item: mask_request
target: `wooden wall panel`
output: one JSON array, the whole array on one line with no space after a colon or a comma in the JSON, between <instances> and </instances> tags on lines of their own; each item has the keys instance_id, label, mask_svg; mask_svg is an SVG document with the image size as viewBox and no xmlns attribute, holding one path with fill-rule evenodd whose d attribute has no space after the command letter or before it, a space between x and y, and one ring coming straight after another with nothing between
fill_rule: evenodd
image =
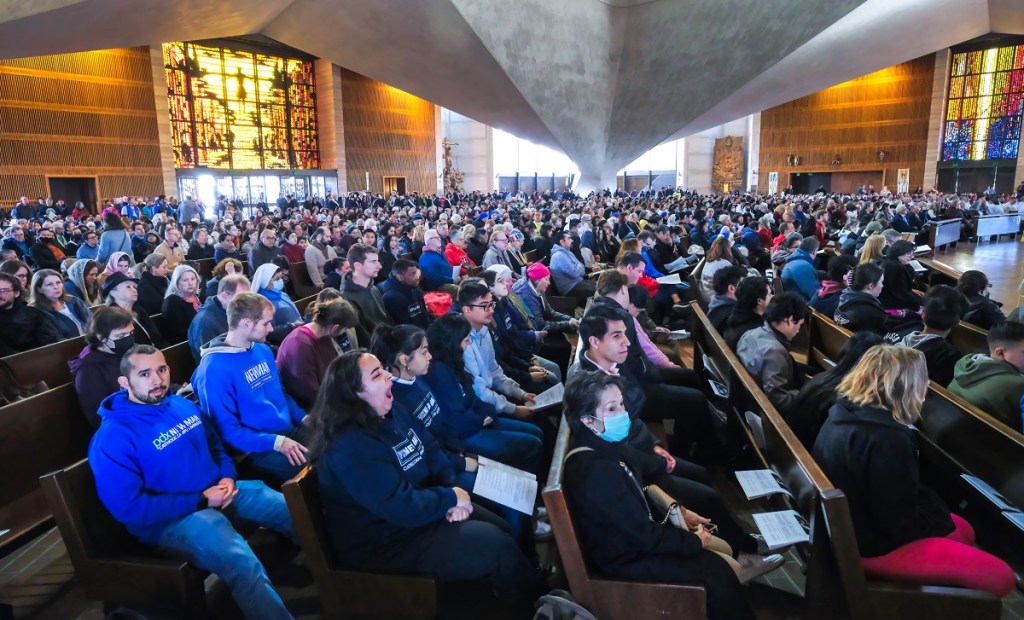
<instances>
[{"instance_id":1,"label":"wooden wall panel","mask_svg":"<svg viewBox=\"0 0 1024 620\"><path fill-rule=\"evenodd\" d=\"M796 173L833 173L833 191L846 191L863 183L874 183L877 190L881 188L878 179L883 176L890 189L895 192L897 168L910 168L910 189L922 184L927 155L928 128L932 91L934 55L929 55L879 71L764 111L761 115L759 170L759 191L767 192L769 172L779 172L779 190L790 184L790 175ZM798 166L787 165L787 155L798 155L801 160ZM879 162L878 151L885 151L885 162ZM831 165L838 154L841 164Z\"/></svg>"},{"instance_id":2,"label":"wooden wall panel","mask_svg":"<svg viewBox=\"0 0 1024 620\"><path fill-rule=\"evenodd\" d=\"M0 206L9 207L21 196L44 196L48 194L46 176L96 177L100 199L123 195L156 195L164 192L149 48L141 47L14 59L0 61Z\"/></svg>"},{"instance_id":3,"label":"wooden wall panel","mask_svg":"<svg viewBox=\"0 0 1024 620\"><path fill-rule=\"evenodd\" d=\"M407 191L436 192L436 146L435 111L432 103L345 69L341 69L341 90L346 178L349 191L365 190L368 171L371 192L382 192L383 176L405 176Z\"/></svg>"}]
</instances>

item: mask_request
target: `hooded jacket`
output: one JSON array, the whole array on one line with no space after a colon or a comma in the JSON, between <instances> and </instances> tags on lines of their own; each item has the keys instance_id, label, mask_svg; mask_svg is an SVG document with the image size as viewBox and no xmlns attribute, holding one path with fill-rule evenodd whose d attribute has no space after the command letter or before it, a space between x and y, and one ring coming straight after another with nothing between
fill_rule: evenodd
<instances>
[{"instance_id":1,"label":"hooded jacket","mask_svg":"<svg viewBox=\"0 0 1024 620\"><path fill-rule=\"evenodd\" d=\"M829 317L833 317L837 309L842 291L846 288L846 284L841 281L823 280L820 287L814 294L809 303L810 306L819 312Z\"/></svg>"},{"instance_id":2,"label":"hooded jacket","mask_svg":"<svg viewBox=\"0 0 1024 620\"><path fill-rule=\"evenodd\" d=\"M929 537L942 537L953 531L954 526L948 509L933 491L920 484L918 453L916 438L912 429L895 421L889 411L855 404L841 398L832 408L814 444L812 455L832 483L846 494L861 557L875 557L883 555L911 542Z\"/></svg>"},{"instance_id":3,"label":"hooded jacket","mask_svg":"<svg viewBox=\"0 0 1024 620\"><path fill-rule=\"evenodd\" d=\"M761 327L764 323L763 317L752 309L742 309L737 305L733 309L726 322L726 329L723 335L730 349L736 351L740 338L748 331Z\"/></svg>"},{"instance_id":4,"label":"hooded jacket","mask_svg":"<svg viewBox=\"0 0 1024 620\"><path fill-rule=\"evenodd\" d=\"M100 499L113 516L144 543L156 544L163 530L172 523L198 510L205 490L224 478L235 479L237 474L231 460L224 451L213 427L192 402L174 395L168 396L158 405L148 405L131 402L126 391L119 391L103 401L99 413L104 422L91 441L88 456Z\"/></svg>"},{"instance_id":5,"label":"hooded jacket","mask_svg":"<svg viewBox=\"0 0 1024 620\"><path fill-rule=\"evenodd\" d=\"M426 430L400 405L396 405L370 429L349 424L340 429L319 460L319 483L327 525L336 555L344 565L356 566L365 558L394 549L403 549L422 536L425 529L444 521L447 511L458 503L452 485L455 473L450 462Z\"/></svg>"},{"instance_id":6,"label":"hooded jacket","mask_svg":"<svg viewBox=\"0 0 1024 620\"><path fill-rule=\"evenodd\" d=\"M968 298L970 305L962 320L983 329L988 330L1005 322L1006 318L1001 309L1001 304L982 295L974 295Z\"/></svg>"},{"instance_id":7,"label":"hooded jacket","mask_svg":"<svg viewBox=\"0 0 1024 620\"><path fill-rule=\"evenodd\" d=\"M453 284L452 274L453 268L443 254L425 248L420 256L419 261L425 288L429 291L435 291L444 284Z\"/></svg>"},{"instance_id":8,"label":"hooded jacket","mask_svg":"<svg viewBox=\"0 0 1024 620\"><path fill-rule=\"evenodd\" d=\"M788 341L766 322L761 327L747 331L738 341L736 353L752 377L760 386L779 413L786 415L798 392L793 358L790 354Z\"/></svg>"},{"instance_id":9,"label":"hooded jacket","mask_svg":"<svg viewBox=\"0 0 1024 620\"><path fill-rule=\"evenodd\" d=\"M558 293L562 295L567 295L582 281L586 271L584 265L568 250L560 246L556 245L551 248L550 269L552 281Z\"/></svg>"},{"instance_id":10,"label":"hooded jacket","mask_svg":"<svg viewBox=\"0 0 1024 620\"><path fill-rule=\"evenodd\" d=\"M813 257L804 250L797 248L787 259L781 274L781 279L784 290L797 294L807 302L813 297L819 286L817 275L813 262Z\"/></svg>"},{"instance_id":11,"label":"hooded jacket","mask_svg":"<svg viewBox=\"0 0 1024 620\"><path fill-rule=\"evenodd\" d=\"M92 349L87 345L76 358L68 362L73 378L74 387L81 410L93 429L99 428L101 420L98 411L103 400L121 389L117 380L120 375L120 358L114 354Z\"/></svg>"},{"instance_id":12,"label":"hooded jacket","mask_svg":"<svg viewBox=\"0 0 1024 620\"><path fill-rule=\"evenodd\" d=\"M1024 376L1020 373L1008 362L980 354L964 356L955 366L953 381L948 385L951 392L961 397L1015 430L1024 432L1022 417L1021 400L1024 395Z\"/></svg>"},{"instance_id":13,"label":"hooded jacket","mask_svg":"<svg viewBox=\"0 0 1024 620\"><path fill-rule=\"evenodd\" d=\"M228 324L226 310L216 296L209 296L201 307L191 322L188 331L188 343L194 359L198 364L201 358L201 348L216 337L225 334L228 330Z\"/></svg>"},{"instance_id":14,"label":"hooded jacket","mask_svg":"<svg viewBox=\"0 0 1024 620\"><path fill-rule=\"evenodd\" d=\"M305 413L283 390L283 385L270 347L261 343L253 343L247 350L224 344L224 338L217 338L201 349L201 362L192 376L191 382L202 409L210 415L225 444L230 448L242 453L265 452L277 449L281 436L286 436L302 423Z\"/></svg>"},{"instance_id":15,"label":"hooded jacket","mask_svg":"<svg viewBox=\"0 0 1024 620\"><path fill-rule=\"evenodd\" d=\"M883 336L887 333L886 326L891 316L886 313L878 299L869 293L848 288L840 294L838 306L834 315L836 324L856 333L863 330L872 331Z\"/></svg>"},{"instance_id":16,"label":"hooded jacket","mask_svg":"<svg viewBox=\"0 0 1024 620\"><path fill-rule=\"evenodd\" d=\"M405 285L392 274L382 283L377 286L381 293L385 309L397 324L411 324L425 329L429 327L431 316L426 306L422 289Z\"/></svg>"},{"instance_id":17,"label":"hooded jacket","mask_svg":"<svg viewBox=\"0 0 1024 620\"><path fill-rule=\"evenodd\" d=\"M955 365L964 355L943 337L935 334L927 334L917 330L906 335L899 344L921 351L925 356L929 379L946 388L953 379Z\"/></svg>"},{"instance_id":18,"label":"hooded jacket","mask_svg":"<svg viewBox=\"0 0 1024 620\"><path fill-rule=\"evenodd\" d=\"M709 303L707 315L712 325L720 335L724 333L727 322L736 304L736 299L715 293L712 296Z\"/></svg>"},{"instance_id":19,"label":"hooded jacket","mask_svg":"<svg viewBox=\"0 0 1024 620\"><path fill-rule=\"evenodd\" d=\"M387 312L381 291L372 283L367 287L356 284L350 276L344 279L341 292L344 298L355 306L358 311L359 319L357 330L357 337L360 343L369 343L371 336L377 324L393 325L394 322Z\"/></svg>"}]
</instances>

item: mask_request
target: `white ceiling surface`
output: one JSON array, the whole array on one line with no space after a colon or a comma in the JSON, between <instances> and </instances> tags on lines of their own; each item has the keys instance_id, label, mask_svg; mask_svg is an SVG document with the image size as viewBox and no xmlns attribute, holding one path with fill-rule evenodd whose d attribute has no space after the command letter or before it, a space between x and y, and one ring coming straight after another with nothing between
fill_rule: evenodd
<instances>
[{"instance_id":1,"label":"white ceiling surface","mask_svg":"<svg viewBox=\"0 0 1024 620\"><path fill-rule=\"evenodd\" d=\"M7 58L258 33L409 92L487 124L565 152L581 168L583 187L609 185L618 170L654 145L703 130L851 79L992 32L1024 34L1024 4L1019 0L621 0L174 0L0 0L0 58Z\"/></svg>"}]
</instances>

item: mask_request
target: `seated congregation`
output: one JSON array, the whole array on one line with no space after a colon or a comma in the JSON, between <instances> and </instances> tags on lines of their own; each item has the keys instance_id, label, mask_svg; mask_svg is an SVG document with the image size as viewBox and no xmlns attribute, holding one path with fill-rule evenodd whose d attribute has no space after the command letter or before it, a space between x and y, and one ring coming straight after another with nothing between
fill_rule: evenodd
<instances>
[{"instance_id":1,"label":"seated congregation","mask_svg":"<svg viewBox=\"0 0 1024 620\"><path fill-rule=\"evenodd\" d=\"M580 569L543 552L549 539L583 556L585 574L619 583L691 585L700 595L699 616L680 609L674 617L754 618L751 585L788 562L807 562L808 544L773 549L745 517L764 506L727 497L734 471L770 467L733 390L713 386L699 344L670 339L681 329L716 340L760 394L760 406L794 437L792 452L826 477L847 500L859 567L868 580L969 590L995 601L1013 590L1017 577L998 547L978 547L974 528L928 481L916 429L932 385L941 387L1019 435L1024 411L1024 325L988 297L984 273L964 272L955 286L927 284L911 267L916 245L887 227L898 208L880 197L701 197L667 190L640 197L612 191L581 197L467 195L458 203L392 197L392 209L287 206L282 212L178 222L171 202L131 220L115 206L75 223L80 247L51 221L14 221L12 239L79 257L50 265L40 249L0 262L0 343L16 384L24 356L43 356L64 366L99 502L152 555L179 559L219 577L246 618L290 618L293 613L275 585L276 570L254 554L249 538L260 527L296 556L311 518L295 501L314 480L320 545L304 553L325 606L337 595L311 558L324 554L332 570L405 579L425 576L444 594L468 582L482 600L438 599L476 617L531 617L536 600ZM478 478L492 461L523 470L539 483L528 513L474 493ZM841 356L818 363L806 348L809 324L817 319L849 335ZM987 352L960 351L950 335L967 323L986 331ZM916 198L914 215L963 198L932 195ZM564 401L553 407L535 407L538 395L564 382ZM544 508L550 489L565 499L566 513ZM0 411L44 394L8 399ZM389 590L347 591L358 600ZM423 617L410 603L396 615ZM658 282L676 272L679 283Z\"/></svg>"}]
</instances>

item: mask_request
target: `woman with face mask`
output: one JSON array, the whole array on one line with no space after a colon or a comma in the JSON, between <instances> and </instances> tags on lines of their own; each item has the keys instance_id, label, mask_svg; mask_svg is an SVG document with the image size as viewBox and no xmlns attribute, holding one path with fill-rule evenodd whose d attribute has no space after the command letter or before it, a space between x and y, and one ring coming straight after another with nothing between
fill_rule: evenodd
<instances>
[{"instance_id":1,"label":"woman with face mask","mask_svg":"<svg viewBox=\"0 0 1024 620\"><path fill-rule=\"evenodd\" d=\"M120 389L117 378L120 374L120 362L125 352L135 345L133 315L128 311L116 306L101 306L95 310L88 325L85 340L87 344L78 357L69 363L80 407L87 420L94 429L98 428L101 420L97 414L101 401Z\"/></svg>"},{"instance_id":2,"label":"woman with face mask","mask_svg":"<svg viewBox=\"0 0 1024 620\"><path fill-rule=\"evenodd\" d=\"M277 327L291 324L297 326L302 324L301 314L294 303L285 291L284 273L279 266L272 263L265 263L256 270L252 280L252 289L270 300L275 309L273 325Z\"/></svg>"},{"instance_id":3,"label":"woman with face mask","mask_svg":"<svg viewBox=\"0 0 1024 620\"><path fill-rule=\"evenodd\" d=\"M665 476L665 461L657 455L648 455L632 447L627 439L633 423L624 405L621 378L598 371L579 371L567 382L565 396L565 416L571 431L570 450L565 461L563 484L571 513L578 525L581 547L588 550L588 559L599 572L613 579L675 583L700 583L706 587L709 619L753 619L753 612L739 586L782 565L782 555L762 557L742 552L732 559L732 544L749 545L753 540L733 544L725 530L736 526L723 514L714 514L694 503L692 498L672 484L671 476ZM643 490L648 484L657 484L678 502L688 531L676 528L656 515ZM719 539L712 535L717 526Z\"/></svg>"}]
</instances>

